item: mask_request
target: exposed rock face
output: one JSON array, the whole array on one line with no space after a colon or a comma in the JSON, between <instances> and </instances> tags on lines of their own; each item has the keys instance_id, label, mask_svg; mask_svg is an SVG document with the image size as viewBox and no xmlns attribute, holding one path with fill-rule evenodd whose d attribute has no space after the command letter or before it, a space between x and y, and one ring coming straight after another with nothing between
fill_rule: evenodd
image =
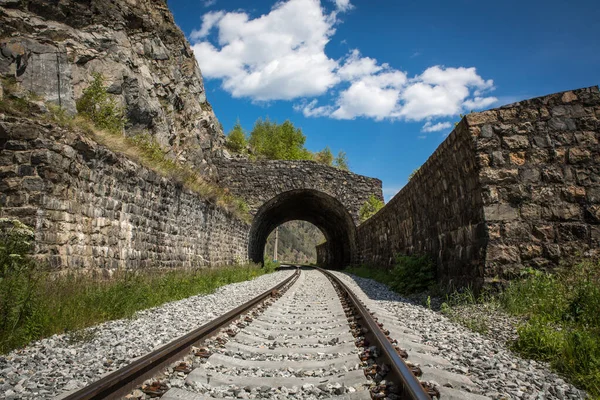
<instances>
[{"instance_id":1,"label":"exposed rock face","mask_svg":"<svg viewBox=\"0 0 600 400\"><path fill-rule=\"evenodd\" d=\"M183 34L175 24L172 15L163 0L62 0L56 1L36 0L22 1L0 0L0 76L15 76L24 88L74 113L76 100L93 79L92 73L99 72L105 77L109 92L118 98L126 109L129 125L126 131L131 134L148 129L166 151L174 158L190 163L209 176L213 171L210 165L212 157L221 151L224 140L222 129L206 99L201 74L190 47Z\"/></svg>"}]
</instances>

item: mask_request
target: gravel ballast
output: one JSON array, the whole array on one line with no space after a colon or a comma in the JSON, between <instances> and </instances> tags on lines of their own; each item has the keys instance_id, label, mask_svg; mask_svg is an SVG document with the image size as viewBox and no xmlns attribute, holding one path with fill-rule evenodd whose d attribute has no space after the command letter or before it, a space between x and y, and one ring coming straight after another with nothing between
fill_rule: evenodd
<instances>
[{"instance_id":1,"label":"gravel ballast","mask_svg":"<svg viewBox=\"0 0 600 400\"><path fill-rule=\"evenodd\" d=\"M388 289L388 287L376 281L338 272L333 272L338 276L358 295L372 311L383 310L402 319L402 323L414 333L422 338L422 343L434 348L432 355L443 357L451 363L445 370L466 374L477 386L476 393L496 399L586 399L585 393L567 383L559 376L548 369L547 365L533 360L522 359L507 349L505 343L506 337L500 335L498 339L481 335L453 322L445 316L439 313L405 299ZM506 331L513 331L512 321L506 319ZM503 327L496 326L491 331L503 330ZM495 319L495 323L502 323L503 319Z\"/></svg>"},{"instance_id":2,"label":"gravel ballast","mask_svg":"<svg viewBox=\"0 0 600 400\"><path fill-rule=\"evenodd\" d=\"M136 313L135 318L110 321L74 334L61 334L34 342L25 348L14 351L4 356L0 356L0 398L11 399L50 399L62 393L78 389L98 379L102 376L126 365L136 358L142 356L240 305L279 283L292 274L293 270L288 269L261 276L253 280L230 284L219 288L212 294L195 296Z\"/></svg>"}]
</instances>

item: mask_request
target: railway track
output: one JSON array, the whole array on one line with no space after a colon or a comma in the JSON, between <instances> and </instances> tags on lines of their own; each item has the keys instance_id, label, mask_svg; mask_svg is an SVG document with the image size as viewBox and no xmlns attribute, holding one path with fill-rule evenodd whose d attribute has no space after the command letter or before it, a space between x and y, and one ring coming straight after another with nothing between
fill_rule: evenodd
<instances>
[{"instance_id":1,"label":"railway track","mask_svg":"<svg viewBox=\"0 0 600 400\"><path fill-rule=\"evenodd\" d=\"M390 337L385 325L376 319L359 298L348 289L334 274L312 268L303 268L276 287L221 317L91 385L64 398L70 400L114 398L126 397L132 399L160 397L164 400L201 400L214 398L309 399L333 398L342 399L429 399L433 397L478 399L483 397L418 380L425 372L417 365L402 360L410 357L405 350L406 339L399 343ZM425 375L431 378L440 378L431 368L426 368ZM380 320L393 318L377 313ZM413 361L424 361L418 355ZM451 379L447 374L440 377Z\"/></svg>"}]
</instances>

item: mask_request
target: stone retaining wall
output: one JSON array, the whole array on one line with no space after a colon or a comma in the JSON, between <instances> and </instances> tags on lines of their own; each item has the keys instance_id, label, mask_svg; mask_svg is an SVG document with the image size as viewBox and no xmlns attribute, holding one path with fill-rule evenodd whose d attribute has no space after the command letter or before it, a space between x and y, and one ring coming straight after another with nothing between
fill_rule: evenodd
<instances>
[{"instance_id":1,"label":"stone retaining wall","mask_svg":"<svg viewBox=\"0 0 600 400\"><path fill-rule=\"evenodd\" d=\"M58 269L63 268L107 269L120 268L217 266L247 260L249 225L211 204L176 183L113 152L85 137L50 125L29 120L5 117L0 124L0 216L15 217L36 228L36 256Z\"/></svg>"},{"instance_id":2,"label":"stone retaining wall","mask_svg":"<svg viewBox=\"0 0 600 400\"><path fill-rule=\"evenodd\" d=\"M598 86L541 97L513 104L496 109L467 115L407 184L383 209L357 228L359 262L376 267L391 266L395 254L429 254L437 262L439 279L459 285L492 283L512 277L526 266L548 270L580 256L597 254L600 246L600 97Z\"/></svg>"}]
</instances>

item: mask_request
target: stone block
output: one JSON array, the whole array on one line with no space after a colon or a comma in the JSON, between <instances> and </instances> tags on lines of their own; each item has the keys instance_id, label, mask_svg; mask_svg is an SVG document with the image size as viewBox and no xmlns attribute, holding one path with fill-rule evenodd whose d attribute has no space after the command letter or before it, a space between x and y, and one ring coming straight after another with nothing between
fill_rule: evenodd
<instances>
[{"instance_id":1,"label":"stone block","mask_svg":"<svg viewBox=\"0 0 600 400\"><path fill-rule=\"evenodd\" d=\"M467 114L465 117L465 119L468 125L478 125L494 123L498 121L498 118L495 111L485 111L483 112L479 112Z\"/></svg>"},{"instance_id":2,"label":"stone block","mask_svg":"<svg viewBox=\"0 0 600 400\"><path fill-rule=\"evenodd\" d=\"M518 263L521 261L519 248L517 246L513 246L496 244L490 244L488 247L486 257L486 261L499 262L504 264L509 263Z\"/></svg>"},{"instance_id":3,"label":"stone block","mask_svg":"<svg viewBox=\"0 0 600 400\"><path fill-rule=\"evenodd\" d=\"M524 149L529 147L529 140L527 136L521 135L514 135L512 136L506 136L502 138L502 143L503 147L511 150Z\"/></svg>"},{"instance_id":4,"label":"stone block","mask_svg":"<svg viewBox=\"0 0 600 400\"><path fill-rule=\"evenodd\" d=\"M492 204L494 205L484 206L484 216L485 220L490 221L509 221L514 220L519 218L518 210L510 205L508 204Z\"/></svg>"},{"instance_id":5,"label":"stone block","mask_svg":"<svg viewBox=\"0 0 600 400\"><path fill-rule=\"evenodd\" d=\"M485 168L480 171L480 176L481 182L485 184L490 183L494 184L499 185L510 183L514 183L518 181L518 169L501 169Z\"/></svg>"},{"instance_id":6,"label":"stone block","mask_svg":"<svg viewBox=\"0 0 600 400\"><path fill-rule=\"evenodd\" d=\"M525 164L526 160L526 156L524 151L519 151L521 152L510 152L509 157L510 163L517 166L521 166Z\"/></svg>"},{"instance_id":7,"label":"stone block","mask_svg":"<svg viewBox=\"0 0 600 400\"><path fill-rule=\"evenodd\" d=\"M587 162L591 159L591 155L590 151L584 148L576 147L568 150L568 162L571 164L579 164Z\"/></svg>"}]
</instances>

